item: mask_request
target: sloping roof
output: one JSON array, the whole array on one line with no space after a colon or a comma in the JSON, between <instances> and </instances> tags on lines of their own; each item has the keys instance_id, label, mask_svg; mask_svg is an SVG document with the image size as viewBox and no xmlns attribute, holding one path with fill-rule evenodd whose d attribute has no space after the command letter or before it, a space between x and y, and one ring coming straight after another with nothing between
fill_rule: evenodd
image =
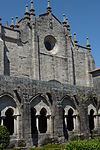
<instances>
[{"instance_id":1,"label":"sloping roof","mask_svg":"<svg viewBox=\"0 0 100 150\"><path fill-rule=\"evenodd\" d=\"M45 14L40 14L39 17L44 16L46 16L50 14L48 13L43 13ZM61 25L61 23L58 19L54 14L51 15L54 17Z\"/></svg>"},{"instance_id":2,"label":"sloping roof","mask_svg":"<svg viewBox=\"0 0 100 150\"><path fill-rule=\"evenodd\" d=\"M92 71L90 71L90 73L94 73L95 72L100 71L100 68L97 68Z\"/></svg>"}]
</instances>

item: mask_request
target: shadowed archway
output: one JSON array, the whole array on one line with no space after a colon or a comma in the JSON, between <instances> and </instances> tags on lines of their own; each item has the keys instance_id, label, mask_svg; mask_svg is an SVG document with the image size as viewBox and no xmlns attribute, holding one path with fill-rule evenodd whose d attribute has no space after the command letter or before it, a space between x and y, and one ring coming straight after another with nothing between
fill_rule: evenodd
<instances>
[{"instance_id":1,"label":"shadowed archway","mask_svg":"<svg viewBox=\"0 0 100 150\"><path fill-rule=\"evenodd\" d=\"M92 109L90 110L89 121L89 125L90 133L92 133L92 131L94 128L94 110Z\"/></svg>"},{"instance_id":2,"label":"shadowed archway","mask_svg":"<svg viewBox=\"0 0 100 150\"><path fill-rule=\"evenodd\" d=\"M47 129L47 119L46 114L47 112L45 108L42 108L40 112L39 121L39 129L40 133L46 133Z\"/></svg>"},{"instance_id":3,"label":"shadowed archway","mask_svg":"<svg viewBox=\"0 0 100 150\"><path fill-rule=\"evenodd\" d=\"M31 133L32 135L37 133L36 120L36 109L35 108L31 108Z\"/></svg>"},{"instance_id":4,"label":"shadowed archway","mask_svg":"<svg viewBox=\"0 0 100 150\"><path fill-rule=\"evenodd\" d=\"M71 131L75 128L74 127L73 114L73 110L71 108L68 110L67 123L67 128L70 132Z\"/></svg>"},{"instance_id":5,"label":"shadowed archway","mask_svg":"<svg viewBox=\"0 0 100 150\"><path fill-rule=\"evenodd\" d=\"M8 109L7 110L5 113L6 116L4 120L4 124L7 128L11 136L14 132L14 121L13 112L14 114L13 109L10 108Z\"/></svg>"}]
</instances>

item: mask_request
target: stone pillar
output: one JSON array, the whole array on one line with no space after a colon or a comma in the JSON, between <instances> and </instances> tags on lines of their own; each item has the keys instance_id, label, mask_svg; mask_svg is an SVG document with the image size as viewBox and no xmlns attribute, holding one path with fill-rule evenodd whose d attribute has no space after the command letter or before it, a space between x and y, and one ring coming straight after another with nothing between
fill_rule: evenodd
<instances>
[{"instance_id":1,"label":"stone pillar","mask_svg":"<svg viewBox=\"0 0 100 150\"><path fill-rule=\"evenodd\" d=\"M67 115L65 115L65 125L67 129Z\"/></svg>"},{"instance_id":2,"label":"stone pillar","mask_svg":"<svg viewBox=\"0 0 100 150\"><path fill-rule=\"evenodd\" d=\"M51 115L47 115L47 132L45 133L50 134L51 132Z\"/></svg>"},{"instance_id":3,"label":"stone pillar","mask_svg":"<svg viewBox=\"0 0 100 150\"><path fill-rule=\"evenodd\" d=\"M3 121L5 117L6 116L2 116L1 119L1 125L3 125Z\"/></svg>"},{"instance_id":4,"label":"stone pillar","mask_svg":"<svg viewBox=\"0 0 100 150\"><path fill-rule=\"evenodd\" d=\"M100 133L100 118L99 114L97 114L96 119L96 125L94 130L96 130L99 135ZM94 121L95 123L95 120Z\"/></svg>"},{"instance_id":5,"label":"stone pillar","mask_svg":"<svg viewBox=\"0 0 100 150\"><path fill-rule=\"evenodd\" d=\"M28 100L29 100L28 94L26 93L23 94L24 101L23 114L23 120L24 134L24 138L27 145L29 144L30 146L32 142L31 135L31 120L30 113L31 115L30 108L30 104Z\"/></svg>"},{"instance_id":6,"label":"stone pillar","mask_svg":"<svg viewBox=\"0 0 100 150\"><path fill-rule=\"evenodd\" d=\"M74 117L74 132L78 133L79 131L79 120L77 115L75 116Z\"/></svg>"},{"instance_id":7,"label":"stone pillar","mask_svg":"<svg viewBox=\"0 0 100 150\"><path fill-rule=\"evenodd\" d=\"M14 119L14 135L17 135L17 116L15 114Z\"/></svg>"},{"instance_id":8,"label":"stone pillar","mask_svg":"<svg viewBox=\"0 0 100 150\"><path fill-rule=\"evenodd\" d=\"M39 115L36 115L36 125L38 133L39 133Z\"/></svg>"},{"instance_id":9,"label":"stone pillar","mask_svg":"<svg viewBox=\"0 0 100 150\"><path fill-rule=\"evenodd\" d=\"M51 134L53 138L54 136L54 118L56 117L52 116L51 117Z\"/></svg>"},{"instance_id":10,"label":"stone pillar","mask_svg":"<svg viewBox=\"0 0 100 150\"><path fill-rule=\"evenodd\" d=\"M39 62L39 58L38 58L40 54L39 53L40 49L39 51L39 38L36 34L36 29L34 25L32 27L32 31L31 29L32 33L31 36L32 34L31 41L32 39L31 43L32 41L31 46L31 54L32 58L30 59L32 59L31 64L32 62L31 67L32 65L31 70L31 78L37 80L41 79L40 78L40 73L39 66L40 68L39 64L40 66Z\"/></svg>"},{"instance_id":11,"label":"stone pillar","mask_svg":"<svg viewBox=\"0 0 100 150\"><path fill-rule=\"evenodd\" d=\"M97 130L98 126L98 115L93 116L94 118L94 130Z\"/></svg>"},{"instance_id":12,"label":"stone pillar","mask_svg":"<svg viewBox=\"0 0 100 150\"><path fill-rule=\"evenodd\" d=\"M1 24L0 27L0 74L3 75L4 75L4 41L2 39L2 28L3 28Z\"/></svg>"},{"instance_id":13,"label":"stone pillar","mask_svg":"<svg viewBox=\"0 0 100 150\"><path fill-rule=\"evenodd\" d=\"M63 110L61 105L59 104L56 109L55 115L54 126L54 132L55 136L60 137L64 136L63 135Z\"/></svg>"}]
</instances>

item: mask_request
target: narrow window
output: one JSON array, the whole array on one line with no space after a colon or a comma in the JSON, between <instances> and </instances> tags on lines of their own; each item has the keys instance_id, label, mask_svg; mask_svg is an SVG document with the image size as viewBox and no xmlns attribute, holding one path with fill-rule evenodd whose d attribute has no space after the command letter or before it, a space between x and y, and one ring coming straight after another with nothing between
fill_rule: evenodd
<instances>
[{"instance_id":1,"label":"narrow window","mask_svg":"<svg viewBox=\"0 0 100 150\"><path fill-rule=\"evenodd\" d=\"M5 114L6 116L4 120L4 124L7 128L10 133L11 136L14 132L14 121L13 112L13 108L12 110L11 108L7 110Z\"/></svg>"},{"instance_id":2,"label":"narrow window","mask_svg":"<svg viewBox=\"0 0 100 150\"><path fill-rule=\"evenodd\" d=\"M47 129L47 120L46 113L47 113L46 109L42 108L40 112L39 123L39 129L40 133L46 133Z\"/></svg>"},{"instance_id":3,"label":"narrow window","mask_svg":"<svg viewBox=\"0 0 100 150\"><path fill-rule=\"evenodd\" d=\"M92 131L94 128L94 110L92 109L90 110L89 121L89 125L90 133L92 133Z\"/></svg>"},{"instance_id":4,"label":"narrow window","mask_svg":"<svg viewBox=\"0 0 100 150\"><path fill-rule=\"evenodd\" d=\"M67 128L70 132L71 131L75 128L74 127L73 114L73 110L71 108L68 110L67 123Z\"/></svg>"},{"instance_id":5,"label":"narrow window","mask_svg":"<svg viewBox=\"0 0 100 150\"><path fill-rule=\"evenodd\" d=\"M31 108L31 131L32 135L36 133L37 133L36 120L36 110L33 108Z\"/></svg>"}]
</instances>

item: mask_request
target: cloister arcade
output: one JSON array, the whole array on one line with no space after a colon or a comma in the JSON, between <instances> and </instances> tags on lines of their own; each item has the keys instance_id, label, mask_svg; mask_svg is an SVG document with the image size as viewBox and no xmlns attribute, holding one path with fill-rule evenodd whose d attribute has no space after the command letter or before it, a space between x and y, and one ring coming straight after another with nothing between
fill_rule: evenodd
<instances>
[{"instance_id":1,"label":"cloister arcade","mask_svg":"<svg viewBox=\"0 0 100 150\"><path fill-rule=\"evenodd\" d=\"M42 94L39 94L34 97L31 98L29 103L30 113L30 124L31 130L30 128L31 133L31 137L33 142L33 146L37 141L38 144L38 135L45 134L51 135L52 133L52 112L53 108L52 105L53 105L46 97L41 95ZM19 131L23 130L21 128L20 122L21 118L20 117L22 116L20 108L18 102L9 94L4 94L0 96L0 125L5 125L8 129L10 133L11 136L16 136L18 139L19 135ZM80 126L79 113L73 101L69 96L65 96L61 101L62 108L63 114L62 118L63 120L63 132L65 139L68 139L69 134L72 132L76 134L79 134L80 132ZM89 124L90 134L93 134L93 130L97 130L98 126L99 126L100 118L98 114L100 114L100 108L97 112L97 110L93 104L89 104L87 110L88 108L88 114L87 114L89 119L88 120Z\"/></svg>"}]
</instances>

